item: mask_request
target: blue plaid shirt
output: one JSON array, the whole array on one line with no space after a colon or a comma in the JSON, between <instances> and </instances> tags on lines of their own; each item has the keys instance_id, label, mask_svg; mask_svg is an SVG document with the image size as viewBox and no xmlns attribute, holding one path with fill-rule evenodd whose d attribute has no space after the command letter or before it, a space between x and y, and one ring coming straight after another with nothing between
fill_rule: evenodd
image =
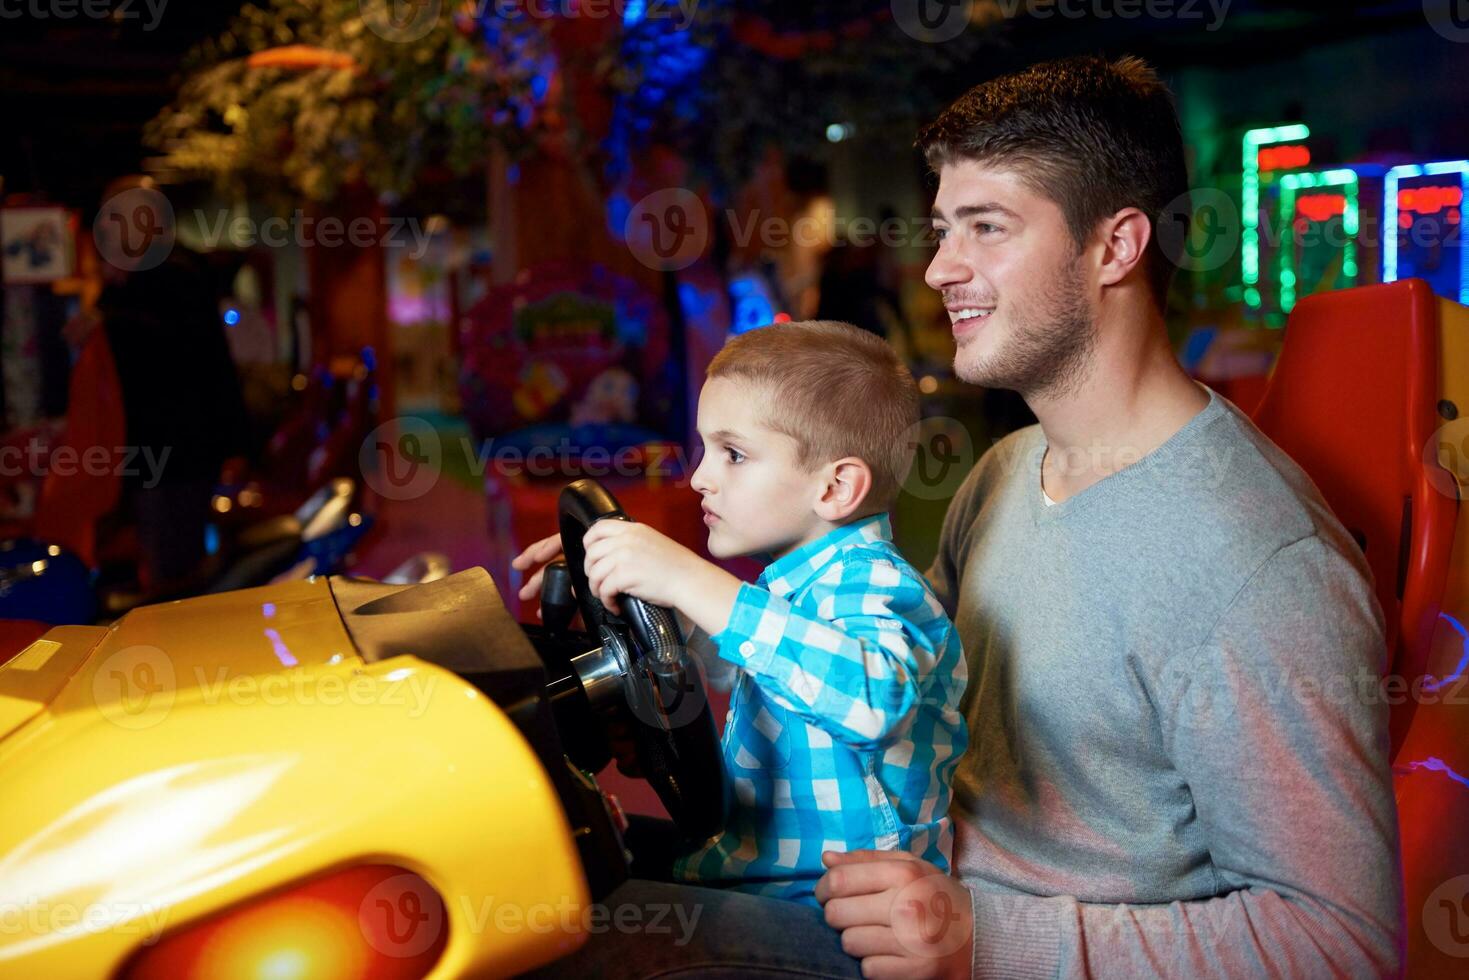
<instances>
[{"instance_id":1,"label":"blue plaid shirt","mask_svg":"<svg viewBox=\"0 0 1469 980\"><path fill-rule=\"evenodd\" d=\"M968 675L957 632L922 578L894 547L886 514L856 520L770 563L754 585L742 584L727 627L713 639L720 657L739 668L723 738L723 755L735 802L725 832L674 865L674 878L814 903L814 884L823 873L822 850L903 849L948 870L953 836L947 814L952 773L967 741L959 703Z\"/></svg>"}]
</instances>

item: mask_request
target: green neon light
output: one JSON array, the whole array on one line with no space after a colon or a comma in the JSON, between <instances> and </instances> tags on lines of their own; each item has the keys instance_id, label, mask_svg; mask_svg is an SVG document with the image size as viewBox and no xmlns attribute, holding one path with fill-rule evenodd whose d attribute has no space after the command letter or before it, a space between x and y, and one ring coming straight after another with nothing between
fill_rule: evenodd
<instances>
[{"instance_id":1,"label":"green neon light","mask_svg":"<svg viewBox=\"0 0 1469 980\"><path fill-rule=\"evenodd\" d=\"M1289 174L1281 178L1281 209L1284 231L1289 235L1280 251L1279 290L1281 310L1289 313L1295 305L1298 280L1295 263L1294 223L1298 191L1332 187L1342 187L1345 201L1343 212L1343 231L1347 236L1342 265L1342 276L1350 284L1355 284L1359 273L1356 237L1360 227L1359 190L1359 176L1352 170L1343 168L1317 172Z\"/></svg>"},{"instance_id":2,"label":"green neon light","mask_svg":"<svg viewBox=\"0 0 1469 980\"><path fill-rule=\"evenodd\" d=\"M1278 143L1300 141L1309 137L1309 127L1304 124L1289 124L1280 126L1252 129L1244 134L1242 152L1242 280L1246 287L1244 295L1248 307L1257 308L1261 305L1260 291L1256 287L1259 281L1259 191L1260 187L1259 154L1261 147Z\"/></svg>"}]
</instances>

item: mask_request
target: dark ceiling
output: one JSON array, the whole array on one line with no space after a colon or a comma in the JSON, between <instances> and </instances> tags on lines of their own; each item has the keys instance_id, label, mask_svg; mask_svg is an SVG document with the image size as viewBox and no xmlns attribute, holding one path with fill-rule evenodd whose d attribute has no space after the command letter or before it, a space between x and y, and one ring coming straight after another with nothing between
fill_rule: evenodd
<instances>
[{"instance_id":1,"label":"dark ceiling","mask_svg":"<svg viewBox=\"0 0 1469 980\"><path fill-rule=\"evenodd\" d=\"M193 44L222 30L242 2L232 0L6 0L0 26L0 91L5 95L5 125L0 130L0 168L6 193L36 193L75 206L90 206L110 175L137 170L148 152L140 142L141 126L167 102L174 89L181 57ZM1421 0L1382 0L1365 3L1307 2L1303 0L1232 0L1218 29L1205 29L1219 0L1170 0L1174 11L1198 11L1198 16L1163 19L1027 18L1006 25L995 72L1040 59L1083 51L1134 52L1166 69L1185 65L1287 60L1308 47L1380 32L1427 29ZM1066 0L1070 9L1096 4L1106 10L1129 0ZM124 14L103 19L80 16L80 8L123 10ZM780 20L800 19L799 6L783 5ZM1001 7L1014 7L1023 0L1004 0ZM164 6L156 17L147 3Z\"/></svg>"}]
</instances>

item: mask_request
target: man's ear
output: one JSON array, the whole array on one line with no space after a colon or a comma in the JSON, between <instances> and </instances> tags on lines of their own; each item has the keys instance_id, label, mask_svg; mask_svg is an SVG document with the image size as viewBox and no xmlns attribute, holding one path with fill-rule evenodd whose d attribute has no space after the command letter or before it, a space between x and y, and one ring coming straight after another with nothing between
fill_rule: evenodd
<instances>
[{"instance_id":1,"label":"man's ear","mask_svg":"<svg viewBox=\"0 0 1469 980\"><path fill-rule=\"evenodd\" d=\"M1123 281L1142 260L1152 236L1150 223L1146 215L1138 208L1124 208L1105 220L1098 229L1103 250L1101 254L1101 262L1098 272L1100 285L1114 285Z\"/></svg>"},{"instance_id":2,"label":"man's ear","mask_svg":"<svg viewBox=\"0 0 1469 980\"><path fill-rule=\"evenodd\" d=\"M838 523L849 518L861 508L872 487L873 480L870 468L866 462L856 457L845 457L827 467L824 485L814 507L815 514L827 522Z\"/></svg>"}]
</instances>

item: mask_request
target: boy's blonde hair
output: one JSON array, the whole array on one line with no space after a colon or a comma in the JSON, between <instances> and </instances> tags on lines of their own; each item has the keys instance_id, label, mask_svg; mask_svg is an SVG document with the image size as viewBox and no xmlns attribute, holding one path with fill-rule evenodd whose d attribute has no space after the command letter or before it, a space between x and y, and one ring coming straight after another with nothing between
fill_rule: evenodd
<instances>
[{"instance_id":1,"label":"boy's blonde hair","mask_svg":"<svg viewBox=\"0 0 1469 980\"><path fill-rule=\"evenodd\" d=\"M912 463L912 428L919 420L919 393L912 375L886 340L849 324L832 321L787 322L762 327L730 339L709 364L706 378L738 380L762 387L771 395L764 421L766 427L787 435L798 444L800 465L809 470L850 455L862 459L872 471L872 486L858 513L858 517L890 510Z\"/></svg>"}]
</instances>

